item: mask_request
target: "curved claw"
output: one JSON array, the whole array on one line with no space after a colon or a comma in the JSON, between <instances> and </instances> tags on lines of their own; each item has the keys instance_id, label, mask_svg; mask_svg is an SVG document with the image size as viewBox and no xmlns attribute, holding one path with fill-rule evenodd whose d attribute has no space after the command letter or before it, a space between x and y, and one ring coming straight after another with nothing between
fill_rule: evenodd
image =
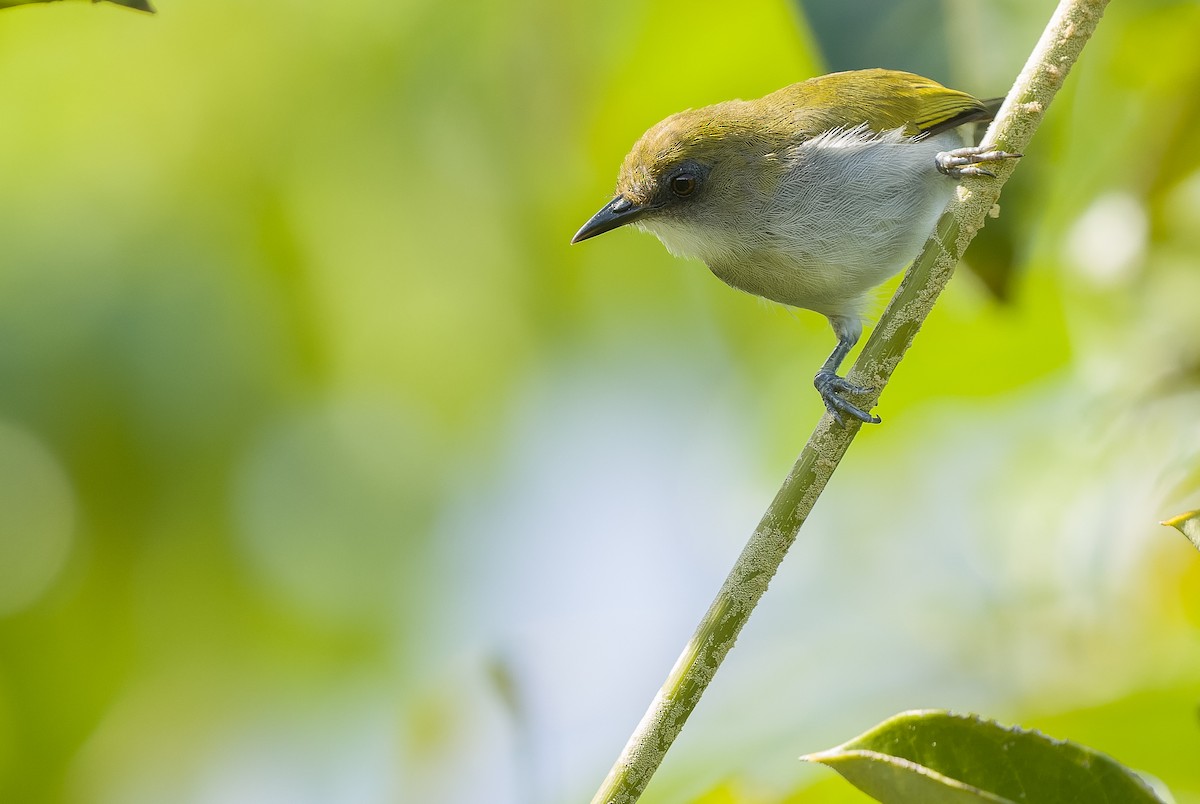
<instances>
[{"instance_id":1,"label":"curved claw","mask_svg":"<svg viewBox=\"0 0 1200 804\"><path fill-rule=\"evenodd\" d=\"M881 423L880 417L868 413L839 395L843 393L858 395L870 393L868 389L851 383L831 371L821 370L814 379L814 384L828 411L841 425L845 426L844 414L850 416L864 423Z\"/></svg>"},{"instance_id":2,"label":"curved claw","mask_svg":"<svg viewBox=\"0 0 1200 804\"><path fill-rule=\"evenodd\" d=\"M977 166L981 163L1020 158L1023 154L987 149L981 146L961 148L935 154L935 162L938 170L944 174L956 179L966 176L995 176L992 172Z\"/></svg>"}]
</instances>

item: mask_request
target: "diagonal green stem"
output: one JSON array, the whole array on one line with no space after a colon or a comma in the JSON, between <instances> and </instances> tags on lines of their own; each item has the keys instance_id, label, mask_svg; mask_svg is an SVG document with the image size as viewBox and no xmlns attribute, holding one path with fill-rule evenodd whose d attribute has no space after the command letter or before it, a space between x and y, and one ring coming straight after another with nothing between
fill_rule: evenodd
<instances>
[{"instance_id":1,"label":"diagonal green stem","mask_svg":"<svg viewBox=\"0 0 1200 804\"><path fill-rule=\"evenodd\" d=\"M591 804L631 804L639 798L745 624L861 425L853 420L845 429L824 415L692 637L595 796ZM982 227L1015 163L1007 161L990 165L997 177L965 180L898 289L848 376L851 382L876 389L872 404L886 385L971 240ZM1048 107L1097 24L1109 0L1062 0L982 142L1010 152L1024 152Z\"/></svg>"}]
</instances>

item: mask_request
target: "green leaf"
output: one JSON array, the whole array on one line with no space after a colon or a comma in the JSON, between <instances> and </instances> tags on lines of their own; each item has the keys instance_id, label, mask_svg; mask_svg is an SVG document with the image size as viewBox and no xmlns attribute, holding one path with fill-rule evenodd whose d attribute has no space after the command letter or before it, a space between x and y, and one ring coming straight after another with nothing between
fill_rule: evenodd
<instances>
[{"instance_id":1,"label":"green leaf","mask_svg":"<svg viewBox=\"0 0 1200 804\"><path fill-rule=\"evenodd\" d=\"M859 789L886 804L1060 804L1087 802L1094 804L1162 804L1147 784L1134 773L1107 756L1074 743L1055 740L1037 732L1004 727L981 718L931 710L901 713L841 746L801 758L832 767Z\"/></svg>"},{"instance_id":2,"label":"green leaf","mask_svg":"<svg viewBox=\"0 0 1200 804\"><path fill-rule=\"evenodd\" d=\"M110 2L138 10L154 13L154 10L147 0L107 0Z\"/></svg>"},{"instance_id":3,"label":"green leaf","mask_svg":"<svg viewBox=\"0 0 1200 804\"><path fill-rule=\"evenodd\" d=\"M108 0L108 2L134 9L150 13L155 13L148 0ZM8 8L23 5L30 5L36 3L52 2L54 0L0 0L0 8ZM99 2L99 0L92 0L92 2Z\"/></svg>"},{"instance_id":4,"label":"green leaf","mask_svg":"<svg viewBox=\"0 0 1200 804\"><path fill-rule=\"evenodd\" d=\"M1179 515L1170 519L1161 522L1161 524L1176 528L1195 546L1200 550L1200 508Z\"/></svg>"}]
</instances>

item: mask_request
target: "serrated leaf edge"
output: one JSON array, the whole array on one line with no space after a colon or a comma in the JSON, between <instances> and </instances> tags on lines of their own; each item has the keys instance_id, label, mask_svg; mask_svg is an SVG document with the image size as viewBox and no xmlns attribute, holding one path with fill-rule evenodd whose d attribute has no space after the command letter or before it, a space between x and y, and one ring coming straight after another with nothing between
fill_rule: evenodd
<instances>
[{"instance_id":1,"label":"serrated leaf edge","mask_svg":"<svg viewBox=\"0 0 1200 804\"><path fill-rule=\"evenodd\" d=\"M833 767L824 757L834 758L854 754L883 756L898 764L903 764L923 772L928 776L946 780L963 790L989 796L998 804L1017 804L1009 799L1005 799L953 779L918 763L896 756L866 749L846 747L859 743L899 721L914 719L924 720L932 716L939 716L957 720L966 720L991 726L1018 736L1028 735L1047 742L1053 746L1070 745L1091 755L1105 759L1132 775L1155 799L1162 800L1152 785L1144 779L1139 772L1121 763L1106 753L1068 739L1059 739L1046 734L1038 729L1027 729L1018 725L1007 725L975 713L958 713L950 710L929 708L903 711L885 719L861 734L831 749L801 756L800 760L815 762ZM1162 523L1167 524L1177 519L1186 519L1200 513L1198 509Z\"/></svg>"},{"instance_id":2,"label":"serrated leaf edge","mask_svg":"<svg viewBox=\"0 0 1200 804\"><path fill-rule=\"evenodd\" d=\"M950 788L978 796L980 800L994 804L1018 804L1010 799L1001 797L948 776L928 767L904 758L880 752L861 749L842 750L840 747L799 757L800 761L815 762L835 769L839 761L856 758L873 759L906 769L927 777Z\"/></svg>"}]
</instances>

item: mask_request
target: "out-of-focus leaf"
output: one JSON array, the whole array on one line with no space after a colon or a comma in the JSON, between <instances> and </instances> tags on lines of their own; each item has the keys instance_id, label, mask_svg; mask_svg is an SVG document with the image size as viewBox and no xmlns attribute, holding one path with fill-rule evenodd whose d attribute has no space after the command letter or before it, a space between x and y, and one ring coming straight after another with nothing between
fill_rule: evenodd
<instances>
[{"instance_id":1,"label":"out-of-focus leaf","mask_svg":"<svg viewBox=\"0 0 1200 804\"><path fill-rule=\"evenodd\" d=\"M154 13L154 9L147 0L106 0L109 2L142 11ZM0 8L5 8L36 3L52 2L54 0L0 0ZM100 2L100 0L92 0L92 2Z\"/></svg>"},{"instance_id":2,"label":"out-of-focus leaf","mask_svg":"<svg viewBox=\"0 0 1200 804\"><path fill-rule=\"evenodd\" d=\"M1200 550L1200 508L1179 515L1161 522L1161 524L1176 528L1195 546Z\"/></svg>"},{"instance_id":3,"label":"out-of-focus leaf","mask_svg":"<svg viewBox=\"0 0 1200 804\"><path fill-rule=\"evenodd\" d=\"M107 0L116 4L143 11L154 13L154 9L147 0ZM97 0L93 0L95 3Z\"/></svg>"},{"instance_id":4,"label":"out-of-focus leaf","mask_svg":"<svg viewBox=\"0 0 1200 804\"><path fill-rule=\"evenodd\" d=\"M910 70L925 75L947 77L949 66L946 26L940 3L935 0L914 0L908 3L883 5L867 0L848 0L838 3L798 1L798 5L808 24L830 71L879 67Z\"/></svg>"},{"instance_id":5,"label":"out-of-focus leaf","mask_svg":"<svg viewBox=\"0 0 1200 804\"><path fill-rule=\"evenodd\" d=\"M1162 802L1142 779L1109 757L1074 743L1055 740L1039 733L1004 727L991 721L939 711L915 711L897 715L851 741L830 750L801 757L831 767L864 792L887 804L964 804L1021 802L1025 804L1052 804L1085 801L1101 804L1148 804Z\"/></svg>"}]
</instances>

